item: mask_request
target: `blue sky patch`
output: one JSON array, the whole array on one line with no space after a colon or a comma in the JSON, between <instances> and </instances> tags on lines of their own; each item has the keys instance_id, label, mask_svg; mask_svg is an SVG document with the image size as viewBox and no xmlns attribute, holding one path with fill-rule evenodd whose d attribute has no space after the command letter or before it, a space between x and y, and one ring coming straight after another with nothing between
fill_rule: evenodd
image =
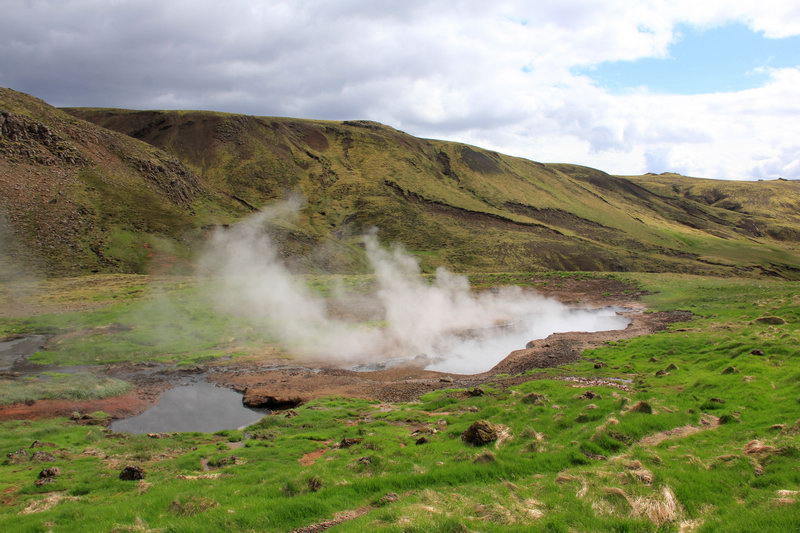
<instances>
[{"instance_id":1,"label":"blue sky patch","mask_svg":"<svg viewBox=\"0 0 800 533\"><path fill-rule=\"evenodd\" d=\"M778 39L769 39L742 24L736 23L710 29L701 29L683 24L677 28L678 38L670 47L668 58L646 58L633 61L604 62L593 67L576 69L575 73L590 76L601 86L615 93L622 93L638 87L645 87L655 93L684 94L699 94L737 91L759 87L769 78L766 73L757 71L760 67L775 68L800 66L800 36Z\"/></svg>"}]
</instances>

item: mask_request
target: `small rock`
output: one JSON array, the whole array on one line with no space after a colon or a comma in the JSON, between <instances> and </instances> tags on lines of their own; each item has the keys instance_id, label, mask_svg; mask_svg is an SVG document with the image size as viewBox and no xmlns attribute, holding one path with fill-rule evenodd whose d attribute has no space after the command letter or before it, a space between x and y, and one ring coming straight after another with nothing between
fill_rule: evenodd
<instances>
[{"instance_id":1,"label":"small rock","mask_svg":"<svg viewBox=\"0 0 800 533\"><path fill-rule=\"evenodd\" d=\"M649 358L649 362L654 363L659 361L659 359L653 356Z\"/></svg>"},{"instance_id":2,"label":"small rock","mask_svg":"<svg viewBox=\"0 0 800 533\"><path fill-rule=\"evenodd\" d=\"M600 369L605 367L607 366L606 363L600 362L595 362L594 364L594 368L596 369Z\"/></svg>"},{"instance_id":3,"label":"small rock","mask_svg":"<svg viewBox=\"0 0 800 533\"><path fill-rule=\"evenodd\" d=\"M145 475L144 471L141 467L137 466L126 466L119 475L119 479L128 481L139 480L144 479Z\"/></svg>"},{"instance_id":4,"label":"small rock","mask_svg":"<svg viewBox=\"0 0 800 533\"><path fill-rule=\"evenodd\" d=\"M16 451L6 454L7 460L9 464L20 464L24 462L27 462L29 458L27 450L23 449L20 449Z\"/></svg>"},{"instance_id":5,"label":"small rock","mask_svg":"<svg viewBox=\"0 0 800 533\"><path fill-rule=\"evenodd\" d=\"M599 399L602 397L601 396L593 391L587 389L584 393L577 397L580 399L589 399L587 400L595 399Z\"/></svg>"},{"instance_id":6,"label":"small rock","mask_svg":"<svg viewBox=\"0 0 800 533\"><path fill-rule=\"evenodd\" d=\"M652 414L653 410L651 405L648 403L643 401L639 401L630 407L629 412L643 413L648 414Z\"/></svg>"},{"instance_id":7,"label":"small rock","mask_svg":"<svg viewBox=\"0 0 800 533\"><path fill-rule=\"evenodd\" d=\"M431 441L427 438L425 437L420 437L420 438L416 440L415 444L418 445L429 443Z\"/></svg>"},{"instance_id":8,"label":"small rock","mask_svg":"<svg viewBox=\"0 0 800 533\"><path fill-rule=\"evenodd\" d=\"M482 388L479 387L469 390L466 391L466 395L472 397L477 397L482 396L486 393L485 392Z\"/></svg>"},{"instance_id":9,"label":"small rock","mask_svg":"<svg viewBox=\"0 0 800 533\"><path fill-rule=\"evenodd\" d=\"M656 378L657 377L661 377L668 376L670 373L667 371L663 369L659 370L655 373Z\"/></svg>"},{"instance_id":10,"label":"small rock","mask_svg":"<svg viewBox=\"0 0 800 533\"><path fill-rule=\"evenodd\" d=\"M470 406L465 409L469 412L478 412L479 410L479 408L475 406Z\"/></svg>"},{"instance_id":11,"label":"small rock","mask_svg":"<svg viewBox=\"0 0 800 533\"><path fill-rule=\"evenodd\" d=\"M787 323L783 318L775 316L766 316L762 317L756 319L755 322L763 324L776 325L783 325Z\"/></svg>"},{"instance_id":12,"label":"small rock","mask_svg":"<svg viewBox=\"0 0 800 533\"><path fill-rule=\"evenodd\" d=\"M399 498L398 494L391 492L393 493L388 493L379 499L378 502L379 505L384 505L395 502L399 500Z\"/></svg>"},{"instance_id":13,"label":"small rock","mask_svg":"<svg viewBox=\"0 0 800 533\"><path fill-rule=\"evenodd\" d=\"M42 469L38 475L38 479L34 481L35 486L40 486L54 482L56 477L60 475L60 469L57 467L49 467Z\"/></svg>"},{"instance_id":14,"label":"small rock","mask_svg":"<svg viewBox=\"0 0 800 533\"><path fill-rule=\"evenodd\" d=\"M31 461L36 462L52 462L56 461L56 457L48 452L38 451L34 452L30 459Z\"/></svg>"},{"instance_id":15,"label":"small rock","mask_svg":"<svg viewBox=\"0 0 800 533\"><path fill-rule=\"evenodd\" d=\"M544 405L548 398L543 394L535 393L530 393L524 396L521 400L524 403L536 405Z\"/></svg>"},{"instance_id":16,"label":"small rock","mask_svg":"<svg viewBox=\"0 0 800 533\"><path fill-rule=\"evenodd\" d=\"M341 448L348 448L357 444L361 443L363 440L362 438L344 438L340 441L339 446Z\"/></svg>"},{"instance_id":17,"label":"small rock","mask_svg":"<svg viewBox=\"0 0 800 533\"><path fill-rule=\"evenodd\" d=\"M489 422L484 420L480 420L475 422L466 430L462 433L462 440L467 443L477 446L485 445L496 440L499 437L497 428Z\"/></svg>"},{"instance_id":18,"label":"small rock","mask_svg":"<svg viewBox=\"0 0 800 533\"><path fill-rule=\"evenodd\" d=\"M764 351L759 349L755 349L751 350L750 354L758 356L762 356L764 355Z\"/></svg>"},{"instance_id":19,"label":"small rock","mask_svg":"<svg viewBox=\"0 0 800 533\"><path fill-rule=\"evenodd\" d=\"M451 383L453 382L453 378L449 376L444 376L439 379L439 382L444 383Z\"/></svg>"}]
</instances>

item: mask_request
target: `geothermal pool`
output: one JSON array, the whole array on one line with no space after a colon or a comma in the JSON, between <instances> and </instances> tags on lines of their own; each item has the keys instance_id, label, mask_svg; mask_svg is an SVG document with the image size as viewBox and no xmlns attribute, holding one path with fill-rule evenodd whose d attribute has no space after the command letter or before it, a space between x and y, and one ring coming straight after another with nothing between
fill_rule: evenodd
<instances>
[{"instance_id":1,"label":"geothermal pool","mask_svg":"<svg viewBox=\"0 0 800 533\"><path fill-rule=\"evenodd\" d=\"M432 362L425 369L435 371L464 374L475 374L488 371L515 350L525 348L529 341L542 339L554 333L571 332L592 332L624 329L630 323L629 319L618 314L623 309L614 307L606 307L598 309L572 309L566 312L549 315L540 314L523 317L506 326L482 330L471 336L450 336L441 340L427 356Z\"/></svg>"},{"instance_id":2,"label":"geothermal pool","mask_svg":"<svg viewBox=\"0 0 800 533\"><path fill-rule=\"evenodd\" d=\"M178 432L213 432L228 429L236 429L255 423L265 415L267 411L247 408L242 403L242 395L232 390L203 381L199 381L177 386L161 394L157 404L137 416L113 422L110 427L114 431L140 434L145 433Z\"/></svg>"}]
</instances>

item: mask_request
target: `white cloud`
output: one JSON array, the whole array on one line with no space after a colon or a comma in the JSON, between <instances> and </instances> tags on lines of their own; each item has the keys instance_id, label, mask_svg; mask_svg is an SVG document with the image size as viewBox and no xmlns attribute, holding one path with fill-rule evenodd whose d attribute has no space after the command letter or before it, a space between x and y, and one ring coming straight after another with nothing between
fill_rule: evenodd
<instances>
[{"instance_id":1,"label":"white cloud","mask_svg":"<svg viewBox=\"0 0 800 533\"><path fill-rule=\"evenodd\" d=\"M712 27L738 20L771 39L800 34L800 9L794 1L655 1L645 2L576 0L546 3L508 0L490 3L468 0L458 2L349 0L239 1L74 0L70 1L9 0L0 19L0 84L32 93L59 105L198 108L252 113L339 119L368 118L385 122L416 135L464 141L537 160L582 163L618 173L673 170L716 178L800 177L795 133L800 108L798 67L773 71L764 87L734 93L687 96L652 94L643 89L622 95L611 94L571 70L607 61L668 56L678 23Z\"/></svg>"}]
</instances>

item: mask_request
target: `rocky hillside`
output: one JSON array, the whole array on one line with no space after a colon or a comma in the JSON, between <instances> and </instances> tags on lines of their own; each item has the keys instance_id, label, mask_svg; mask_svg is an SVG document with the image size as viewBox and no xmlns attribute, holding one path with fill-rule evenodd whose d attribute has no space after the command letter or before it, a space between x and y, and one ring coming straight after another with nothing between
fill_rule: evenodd
<instances>
[{"instance_id":1,"label":"rocky hillside","mask_svg":"<svg viewBox=\"0 0 800 533\"><path fill-rule=\"evenodd\" d=\"M56 109L21 93L1 89L0 187L10 192L0 200L16 240L18 255L37 259L50 272L98 270L129 271L190 265L194 249L210 226L231 223L277 199L300 194L307 201L298 218L284 223L278 232L290 256L305 270L358 271L362 262L359 234L375 226L383 240L403 242L428 270L441 265L464 271L578 270L661 271L800 277L800 221L796 215L800 197L800 182L729 182L692 179L674 175L622 177L575 165L539 163L457 143L416 138L385 125L364 121L331 122L192 111L134 111L114 109Z\"/></svg>"}]
</instances>

